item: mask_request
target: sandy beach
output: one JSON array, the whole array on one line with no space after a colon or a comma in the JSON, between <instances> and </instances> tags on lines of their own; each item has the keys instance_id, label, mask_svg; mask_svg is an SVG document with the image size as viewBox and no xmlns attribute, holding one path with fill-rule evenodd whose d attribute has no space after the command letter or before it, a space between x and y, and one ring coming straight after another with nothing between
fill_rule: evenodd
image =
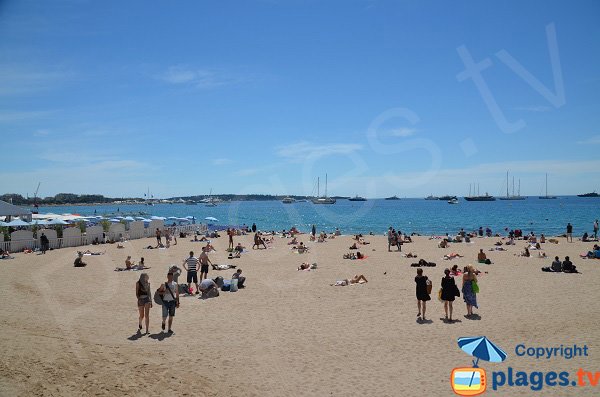
<instances>
[{"instance_id":1,"label":"sandy beach","mask_svg":"<svg viewBox=\"0 0 600 397\"><path fill-rule=\"evenodd\" d=\"M199 254L202 244L183 239L167 250L148 250L142 248L156 243L153 238L126 242L122 250L113 245L89 246L91 250L106 251L104 255L84 257L88 267L73 268L76 248L53 250L44 255L17 253L14 259L0 261L3 350L0 369L0 395L163 395L169 392L179 395L222 396L393 396L452 395L449 378L452 367L469 366L472 358L457 347L457 337L485 335L505 350L509 357L505 362L480 365L490 372L513 368L523 371L555 371L600 370L600 331L597 324L600 317L600 261L579 259L579 254L592 248L589 242L543 244L547 259L516 257L526 244L522 241L502 252L487 252L499 238L475 238L472 243L452 243L448 249L436 248L439 241L420 236L402 248L438 265L424 268L424 272L433 282L432 300L427 303L428 323L416 322L415 269L409 265L417 261L388 250L385 236L365 236L370 244L359 248L368 257L363 260L342 260L352 242L350 236L343 236L321 243L310 242L307 235L299 236L310 248L310 252L302 255L290 251L287 239L275 238L272 249L247 251L240 259L227 260L227 237L212 239L217 251L209 255L214 263L232 263L243 269L248 288L205 300L183 295L173 326L175 333L168 337L160 333L160 306L151 308L150 335L136 336L138 319L134 285L141 272L115 272L129 254L135 261L144 256L153 291L164 281L169 264L180 264L191 249ZM468 320L462 297L454 301L456 323L445 324L443 306L436 298L444 268L474 263L481 247L494 264L475 266L481 270L478 319ZM515 356L515 345L522 343L529 346L589 345L589 357L541 359ZM581 274L554 274L539 271L556 255L569 255ZM360 286L332 287L331 282L363 273L369 282ZM498 389L499 395L534 394L528 387ZM545 387L540 395L566 395L561 387ZM592 395L593 388L569 388L569 395ZM317 271L296 271L301 262L318 263ZM234 271L210 271L208 276L229 278ZM249 248L252 244L252 235L234 238ZM465 257L444 261L443 254L458 252Z\"/></svg>"}]
</instances>

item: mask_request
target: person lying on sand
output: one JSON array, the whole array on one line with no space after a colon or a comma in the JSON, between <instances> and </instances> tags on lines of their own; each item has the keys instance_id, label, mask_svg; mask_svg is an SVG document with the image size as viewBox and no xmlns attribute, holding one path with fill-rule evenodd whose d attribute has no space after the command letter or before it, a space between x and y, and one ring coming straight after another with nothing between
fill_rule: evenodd
<instances>
[{"instance_id":1,"label":"person lying on sand","mask_svg":"<svg viewBox=\"0 0 600 397\"><path fill-rule=\"evenodd\" d=\"M452 253L444 255L444 260L449 260L457 258L461 258L464 256L457 253L452 252Z\"/></svg>"},{"instance_id":2,"label":"person lying on sand","mask_svg":"<svg viewBox=\"0 0 600 397\"><path fill-rule=\"evenodd\" d=\"M294 238L286 244L291 245L297 245L298 243L298 241L296 237L294 237Z\"/></svg>"},{"instance_id":3,"label":"person lying on sand","mask_svg":"<svg viewBox=\"0 0 600 397\"><path fill-rule=\"evenodd\" d=\"M310 264L305 262L304 261L297 269L298 271L303 270L308 270L308 271L317 269L317 263Z\"/></svg>"},{"instance_id":4,"label":"person lying on sand","mask_svg":"<svg viewBox=\"0 0 600 397\"><path fill-rule=\"evenodd\" d=\"M546 258L547 256L545 252L541 251L539 252L538 253L538 258Z\"/></svg>"},{"instance_id":5,"label":"person lying on sand","mask_svg":"<svg viewBox=\"0 0 600 397\"><path fill-rule=\"evenodd\" d=\"M241 256L241 252L237 251L234 250L228 254L228 259L240 258Z\"/></svg>"},{"instance_id":6,"label":"person lying on sand","mask_svg":"<svg viewBox=\"0 0 600 397\"><path fill-rule=\"evenodd\" d=\"M93 252L88 249L89 250L82 251L83 255L101 255L105 254L105 250L104 252Z\"/></svg>"},{"instance_id":7,"label":"person lying on sand","mask_svg":"<svg viewBox=\"0 0 600 397\"><path fill-rule=\"evenodd\" d=\"M117 247L115 248L119 249L123 249L125 248L122 244L118 243L117 242Z\"/></svg>"},{"instance_id":8,"label":"person lying on sand","mask_svg":"<svg viewBox=\"0 0 600 397\"><path fill-rule=\"evenodd\" d=\"M407 254L403 254L403 257L408 258L416 258L418 257L417 254L413 254L412 252L408 252Z\"/></svg>"},{"instance_id":9,"label":"person lying on sand","mask_svg":"<svg viewBox=\"0 0 600 397\"><path fill-rule=\"evenodd\" d=\"M234 265L228 264L212 264L212 269L215 270L221 270L234 269L238 266Z\"/></svg>"},{"instance_id":10,"label":"person lying on sand","mask_svg":"<svg viewBox=\"0 0 600 397\"><path fill-rule=\"evenodd\" d=\"M337 280L334 284L330 284L330 286L345 286L350 285L367 283L368 281L365 277L365 276L361 274L362 275L355 275L351 278L349 279Z\"/></svg>"}]
</instances>

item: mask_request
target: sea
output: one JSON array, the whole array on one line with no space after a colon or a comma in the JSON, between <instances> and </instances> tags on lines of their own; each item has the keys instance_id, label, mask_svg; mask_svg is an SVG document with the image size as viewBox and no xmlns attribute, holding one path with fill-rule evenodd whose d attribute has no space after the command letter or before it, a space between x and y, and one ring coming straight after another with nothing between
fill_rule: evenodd
<instances>
[{"instance_id":1,"label":"sea","mask_svg":"<svg viewBox=\"0 0 600 397\"><path fill-rule=\"evenodd\" d=\"M208 207L203 204L192 205L180 204L130 205L58 206L40 207L39 213L71 213L83 215L131 216L195 217L197 223L238 226L257 224L258 230L287 230L294 226L300 230L308 232L314 223L318 231L332 232L337 226L343 234L369 233L384 234L390 226L405 233L415 233L423 235L437 235L452 234L463 228L467 231L490 227L494 233L504 234L511 229L520 229L525 233L533 232L537 234L558 235L565 233L567 222L573 225L575 235L581 235L585 232L592 233L594 219L600 219L600 198L583 198L575 196L560 196L553 200L544 200L532 197L519 201L468 202L460 197L459 204L451 205L447 201L404 198L398 200L370 199L364 202L339 199L333 205L316 205L309 201L286 204L276 201L237 201L221 203L214 207ZM213 217L218 221L206 221L205 217Z\"/></svg>"}]
</instances>

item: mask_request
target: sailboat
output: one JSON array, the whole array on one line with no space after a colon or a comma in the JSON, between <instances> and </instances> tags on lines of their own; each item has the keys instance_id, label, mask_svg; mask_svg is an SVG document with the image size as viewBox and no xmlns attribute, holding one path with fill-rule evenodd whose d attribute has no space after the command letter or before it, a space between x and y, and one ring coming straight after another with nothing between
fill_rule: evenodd
<instances>
[{"instance_id":1,"label":"sailboat","mask_svg":"<svg viewBox=\"0 0 600 397\"><path fill-rule=\"evenodd\" d=\"M311 201L315 204L335 204L336 200L327 196L327 175L326 173L325 191L325 195L321 197L320 196L320 180L318 177L317 184L317 197L313 198Z\"/></svg>"},{"instance_id":2,"label":"sailboat","mask_svg":"<svg viewBox=\"0 0 600 397\"><path fill-rule=\"evenodd\" d=\"M499 197L500 200L524 200L527 198L525 197L520 195L520 179L519 182L519 187L517 195L515 195L514 177L513 175L512 184L512 195L509 195L509 189L508 185L509 179L509 174L507 170L506 179L507 177L506 184L506 196L504 197Z\"/></svg>"},{"instance_id":3,"label":"sailboat","mask_svg":"<svg viewBox=\"0 0 600 397\"><path fill-rule=\"evenodd\" d=\"M477 195L471 195L471 184L470 187L469 196L463 198L467 201L495 201L496 199L495 197L490 195L486 192L485 195L479 195L479 187L477 184ZM473 193L475 193L475 186L473 186Z\"/></svg>"},{"instance_id":4,"label":"sailboat","mask_svg":"<svg viewBox=\"0 0 600 397\"><path fill-rule=\"evenodd\" d=\"M152 200L151 202L151 197L149 189L149 187L148 186L148 191L147 196L145 195L146 196L146 200L145 205L148 206L154 206L154 204ZM153 199L153 196L152 197Z\"/></svg>"},{"instance_id":5,"label":"sailboat","mask_svg":"<svg viewBox=\"0 0 600 397\"><path fill-rule=\"evenodd\" d=\"M545 194L545 196L540 196L537 198L542 199L555 199L558 197L554 196L550 196L548 195L548 191L547 187L548 187L547 183L548 179L548 175L546 172Z\"/></svg>"},{"instance_id":6,"label":"sailboat","mask_svg":"<svg viewBox=\"0 0 600 397\"><path fill-rule=\"evenodd\" d=\"M211 188L209 193L209 197L203 200L202 200L205 204L206 207L215 207L217 206L216 199L212 197L212 188Z\"/></svg>"}]
</instances>

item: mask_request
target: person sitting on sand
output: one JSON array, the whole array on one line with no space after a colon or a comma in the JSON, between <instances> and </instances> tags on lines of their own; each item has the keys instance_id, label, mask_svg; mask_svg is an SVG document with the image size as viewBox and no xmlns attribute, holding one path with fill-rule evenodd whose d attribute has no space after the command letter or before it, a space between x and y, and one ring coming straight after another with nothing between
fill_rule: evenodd
<instances>
[{"instance_id":1,"label":"person sitting on sand","mask_svg":"<svg viewBox=\"0 0 600 397\"><path fill-rule=\"evenodd\" d=\"M233 279L237 279L238 281L238 288L243 289L241 288L245 288L244 282L245 284L246 277L242 276L241 277L242 271L242 269L240 268L233 274L231 278Z\"/></svg>"},{"instance_id":2,"label":"person sitting on sand","mask_svg":"<svg viewBox=\"0 0 600 397\"><path fill-rule=\"evenodd\" d=\"M118 243L117 242L117 247L115 248L119 249L123 249L125 248L122 244Z\"/></svg>"},{"instance_id":3,"label":"person sitting on sand","mask_svg":"<svg viewBox=\"0 0 600 397\"><path fill-rule=\"evenodd\" d=\"M524 251L519 254L519 256L528 257L532 256L531 255L528 247L526 247Z\"/></svg>"},{"instance_id":4,"label":"person sitting on sand","mask_svg":"<svg viewBox=\"0 0 600 397\"><path fill-rule=\"evenodd\" d=\"M240 258L241 257L241 253L239 251L235 251L234 249L234 251L229 253L228 255L228 259Z\"/></svg>"},{"instance_id":5,"label":"person sitting on sand","mask_svg":"<svg viewBox=\"0 0 600 397\"><path fill-rule=\"evenodd\" d=\"M480 252L479 252L477 257L478 263L486 263L487 257L485 253L484 254L483 249L480 249Z\"/></svg>"},{"instance_id":6,"label":"person sitting on sand","mask_svg":"<svg viewBox=\"0 0 600 397\"><path fill-rule=\"evenodd\" d=\"M568 273L578 273L577 269L576 271L576 266L570 261L569 256L566 256L564 261L562 263L562 268L563 272Z\"/></svg>"},{"instance_id":7,"label":"person sitting on sand","mask_svg":"<svg viewBox=\"0 0 600 397\"><path fill-rule=\"evenodd\" d=\"M444 239L442 239L438 245L439 248L447 248L448 246L448 240Z\"/></svg>"},{"instance_id":8,"label":"person sitting on sand","mask_svg":"<svg viewBox=\"0 0 600 397\"><path fill-rule=\"evenodd\" d=\"M83 257L83 253L79 252L77 257L74 262L74 267L83 267L87 266L87 264L83 262L82 257Z\"/></svg>"},{"instance_id":9,"label":"person sitting on sand","mask_svg":"<svg viewBox=\"0 0 600 397\"><path fill-rule=\"evenodd\" d=\"M127 270L131 270L132 268L135 264L136 263L131 261L131 256L127 256L127 258L125 262L125 266Z\"/></svg>"},{"instance_id":10,"label":"person sitting on sand","mask_svg":"<svg viewBox=\"0 0 600 397\"><path fill-rule=\"evenodd\" d=\"M324 233L321 233L318 238L317 241L318 243L322 243L325 242L326 237L324 237Z\"/></svg>"},{"instance_id":11,"label":"person sitting on sand","mask_svg":"<svg viewBox=\"0 0 600 397\"><path fill-rule=\"evenodd\" d=\"M545 252L541 251L539 251L538 254L538 258L546 258L547 256Z\"/></svg>"},{"instance_id":12,"label":"person sitting on sand","mask_svg":"<svg viewBox=\"0 0 600 397\"><path fill-rule=\"evenodd\" d=\"M348 248L351 250L355 250L358 249L356 243L352 243L354 244Z\"/></svg>"},{"instance_id":13,"label":"person sitting on sand","mask_svg":"<svg viewBox=\"0 0 600 397\"><path fill-rule=\"evenodd\" d=\"M587 232L584 232L584 233L581 240L583 242L588 242L589 240L589 236Z\"/></svg>"},{"instance_id":14,"label":"person sitting on sand","mask_svg":"<svg viewBox=\"0 0 600 397\"><path fill-rule=\"evenodd\" d=\"M365 277L365 276L361 274L362 275L355 275L351 278L349 279L337 280L334 284L330 284L330 286L346 286L350 285L367 283L368 281Z\"/></svg>"},{"instance_id":15,"label":"person sitting on sand","mask_svg":"<svg viewBox=\"0 0 600 397\"><path fill-rule=\"evenodd\" d=\"M360 259L364 259L366 257L359 251L357 251L356 258L360 260Z\"/></svg>"},{"instance_id":16,"label":"person sitting on sand","mask_svg":"<svg viewBox=\"0 0 600 397\"><path fill-rule=\"evenodd\" d=\"M343 255L343 259L349 259L353 260L356 259L356 255L353 253L351 252Z\"/></svg>"},{"instance_id":17,"label":"person sitting on sand","mask_svg":"<svg viewBox=\"0 0 600 397\"><path fill-rule=\"evenodd\" d=\"M298 241L296 237L294 237L291 241L286 244L290 245L294 245L298 244Z\"/></svg>"},{"instance_id":18,"label":"person sitting on sand","mask_svg":"<svg viewBox=\"0 0 600 397\"><path fill-rule=\"evenodd\" d=\"M295 249L296 249L299 254L300 254L304 253L308 251L308 247L303 244L303 242L299 242L301 243L297 246L292 248Z\"/></svg>"},{"instance_id":19,"label":"person sitting on sand","mask_svg":"<svg viewBox=\"0 0 600 397\"><path fill-rule=\"evenodd\" d=\"M550 267L544 267L543 266L542 271L549 272L562 272L562 264L558 256L556 256Z\"/></svg>"},{"instance_id":20,"label":"person sitting on sand","mask_svg":"<svg viewBox=\"0 0 600 397\"><path fill-rule=\"evenodd\" d=\"M341 232L340 232L339 228L336 227L334 234L336 236L341 236Z\"/></svg>"},{"instance_id":21,"label":"person sitting on sand","mask_svg":"<svg viewBox=\"0 0 600 397\"><path fill-rule=\"evenodd\" d=\"M540 243L544 243L546 242L545 235L542 233L540 236Z\"/></svg>"},{"instance_id":22,"label":"person sitting on sand","mask_svg":"<svg viewBox=\"0 0 600 397\"><path fill-rule=\"evenodd\" d=\"M454 276L460 276L462 273L460 269L458 269L458 264L457 266L456 264L452 266L451 271L451 275Z\"/></svg>"},{"instance_id":23,"label":"person sitting on sand","mask_svg":"<svg viewBox=\"0 0 600 397\"><path fill-rule=\"evenodd\" d=\"M367 241L361 238L362 239L359 239L358 243L362 245L367 245L371 243Z\"/></svg>"}]
</instances>

